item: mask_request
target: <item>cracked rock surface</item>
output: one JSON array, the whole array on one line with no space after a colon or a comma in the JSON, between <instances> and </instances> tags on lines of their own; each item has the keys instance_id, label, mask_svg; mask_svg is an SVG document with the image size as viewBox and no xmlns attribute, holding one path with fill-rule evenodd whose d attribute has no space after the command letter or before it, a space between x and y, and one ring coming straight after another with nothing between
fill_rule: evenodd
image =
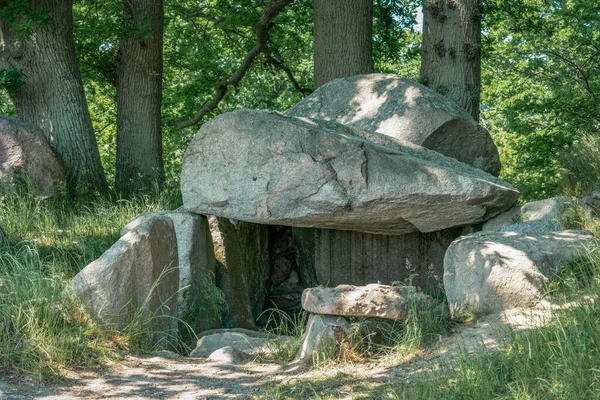
<instances>
[{"instance_id":1,"label":"cracked rock surface","mask_svg":"<svg viewBox=\"0 0 600 400\"><path fill-rule=\"evenodd\" d=\"M497 176L500 171L500 161L498 151L487 130L477 124L473 117L451 100L412 80L392 74L367 74L336 79L322 86L303 100L286 111L285 115L327 120L385 135L396 141L406 141L426 147Z\"/></svg>"},{"instance_id":2,"label":"cracked rock surface","mask_svg":"<svg viewBox=\"0 0 600 400\"><path fill-rule=\"evenodd\" d=\"M242 110L220 115L205 124L191 142L184 156L181 182L184 208L192 213L209 214L256 223L349 230L380 234L401 234L418 231L427 232L482 222L509 208L519 196L519 192L509 184L482 171L414 144L389 141L383 136L331 122L286 117L263 111Z\"/></svg>"}]
</instances>

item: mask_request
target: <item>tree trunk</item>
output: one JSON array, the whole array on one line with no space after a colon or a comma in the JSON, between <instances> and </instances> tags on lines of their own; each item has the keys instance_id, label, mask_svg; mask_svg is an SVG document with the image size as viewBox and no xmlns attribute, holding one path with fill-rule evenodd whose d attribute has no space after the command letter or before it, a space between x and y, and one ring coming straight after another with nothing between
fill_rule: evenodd
<instances>
[{"instance_id":1,"label":"tree trunk","mask_svg":"<svg viewBox=\"0 0 600 400\"><path fill-rule=\"evenodd\" d=\"M7 21L0 22L0 31L2 38L0 45L0 68L21 68L24 76L24 83L10 96L19 115L23 120L40 127L43 131L54 149L62 156L65 166L69 191L74 195L102 193L107 192L107 185L84 92L82 81L76 58L73 36L72 0L34 0L29 3L34 12L50 14L50 23L36 26L30 36L24 37L15 32Z\"/></svg>"},{"instance_id":2,"label":"tree trunk","mask_svg":"<svg viewBox=\"0 0 600 400\"><path fill-rule=\"evenodd\" d=\"M162 186L164 182L164 169L162 155L161 104L162 96L163 48L164 11L162 0L124 0L123 29L123 36L120 44L117 65L117 78L116 91L117 115L116 190L122 197L129 197L133 194L148 191Z\"/></svg>"},{"instance_id":3,"label":"tree trunk","mask_svg":"<svg viewBox=\"0 0 600 400\"><path fill-rule=\"evenodd\" d=\"M481 82L481 30L482 0L423 0L423 33L420 76L424 83L433 90L452 99L465 109L478 121L479 113Z\"/></svg>"},{"instance_id":4,"label":"tree trunk","mask_svg":"<svg viewBox=\"0 0 600 400\"><path fill-rule=\"evenodd\" d=\"M373 72L372 43L373 0L313 0L314 18L314 74L315 88L336 78Z\"/></svg>"}]
</instances>

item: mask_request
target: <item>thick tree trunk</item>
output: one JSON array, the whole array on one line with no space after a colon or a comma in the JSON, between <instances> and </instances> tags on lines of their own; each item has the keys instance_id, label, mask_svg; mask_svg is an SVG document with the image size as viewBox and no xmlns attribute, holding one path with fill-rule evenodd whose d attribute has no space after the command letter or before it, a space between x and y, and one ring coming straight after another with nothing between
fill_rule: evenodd
<instances>
[{"instance_id":1,"label":"thick tree trunk","mask_svg":"<svg viewBox=\"0 0 600 400\"><path fill-rule=\"evenodd\" d=\"M333 79L348 76L373 72L372 43L373 0L313 0L314 18L314 79L316 88Z\"/></svg>"},{"instance_id":2,"label":"thick tree trunk","mask_svg":"<svg viewBox=\"0 0 600 400\"><path fill-rule=\"evenodd\" d=\"M161 106L162 96L163 46L164 13L162 0L125 0L124 5L123 36L120 43L117 67L117 139L116 190L122 197L129 197L133 194L160 188L164 182L164 171L162 155Z\"/></svg>"},{"instance_id":3,"label":"thick tree trunk","mask_svg":"<svg viewBox=\"0 0 600 400\"><path fill-rule=\"evenodd\" d=\"M423 35L421 55L421 78L426 85L441 94L454 100L465 109L478 121L479 113L481 82L481 30L482 0L423 0Z\"/></svg>"},{"instance_id":4,"label":"thick tree trunk","mask_svg":"<svg viewBox=\"0 0 600 400\"><path fill-rule=\"evenodd\" d=\"M34 0L29 3L35 12L48 13L52 19L49 24L36 26L30 37L21 37L13 31L8 23L0 22L1 39L0 46L0 68L22 68L24 82L15 93L10 94L17 111L22 119L41 128L52 146L62 157L65 165L69 190L73 194L83 194L102 193L107 191L107 185L88 109L74 47L72 23L72 0Z\"/></svg>"}]
</instances>

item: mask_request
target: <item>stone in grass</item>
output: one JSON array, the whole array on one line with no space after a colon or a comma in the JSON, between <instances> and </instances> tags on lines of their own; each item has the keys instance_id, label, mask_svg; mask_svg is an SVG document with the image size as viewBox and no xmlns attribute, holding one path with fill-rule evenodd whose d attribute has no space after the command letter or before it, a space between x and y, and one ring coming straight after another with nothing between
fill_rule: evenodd
<instances>
[{"instance_id":1,"label":"stone in grass","mask_svg":"<svg viewBox=\"0 0 600 400\"><path fill-rule=\"evenodd\" d=\"M164 216L171 219L176 233L178 256L179 280L179 290L177 294L178 312L178 317L186 319L189 313L193 311L195 306L196 294L203 290L202 285L215 285L215 257L212 240L207 217L190 213L183 210L176 210L167 212L151 212L138 215L121 230L121 236L125 235L156 216ZM201 308L205 315L195 315L192 328L196 331L201 331L219 326L214 304L202 304Z\"/></svg>"},{"instance_id":2,"label":"stone in grass","mask_svg":"<svg viewBox=\"0 0 600 400\"><path fill-rule=\"evenodd\" d=\"M124 235L99 258L88 265L74 277L71 283L75 293L95 320L111 328L124 329L138 316L150 323L146 326L155 333L155 341L164 344L176 335L178 322L177 317L177 294L179 287L178 257L176 235L171 219L165 216L156 215L149 218Z\"/></svg>"},{"instance_id":3,"label":"stone in grass","mask_svg":"<svg viewBox=\"0 0 600 400\"><path fill-rule=\"evenodd\" d=\"M13 187L18 181L19 177L30 180L32 184L43 196L52 197L59 195L65 189L65 173L62 160L52 149L41 130L18 119L7 117L0 117L0 187Z\"/></svg>"},{"instance_id":4,"label":"stone in grass","mask_svg":"<svg viewBox=\"0 0 600 400\"><path fill-rule=\"evenodd\" d=\"M306 329L302 339L302 344L295 357L295 361L310 363L314 361L318 358L334 358L338 353L342 342L348 338L350 326L349 322L343 317L314 314L311 314L308 319Z\"/></svg>"},{"instance_id":5,"label":"stone in grass","mask_svg":"<svg viewBox=\"0 0 600 400\"><path fill-rule=\"evenodd\" d=\"M304 290L302 297L302 306L306 311L317 314L335 315L349 317L370 317L401 321L406 320L411 303L421 307L434 307L434 301L430 296L418 292L413 286L392 286L376 284L371 284L364 286L340 285L334 288L320 287L308 288Z\"/></svg>"},{"instance_id":6,"label":"stone in grass","mask_svg":"<svg viewBox=\"0 0 600 400\"><path fill-rule=\"evenodd\" d=\"M247 332L247 330L234 329L232 330L214 330L215 333L206 334L199 339L195 349L190 353L190 357L208 357L215 351L227 347L231 347L248 355L255 355L261 353L269 353L275 348L277 343L283 343L290 339L290 337L282 336L276 336L254 332Z\"/></svg>"},{"instance_id":7,"label":"stone in grass","mask_svg":"<svg viewBox=\"0 0 600 400\"><path fill-rule=\"evenodd\" d=\"M208 359L212 361L230 364L240 364L248 361L250 357L245 353L239 350L232 346L227 346L216 350L209 355Z\"/></svg>"},{"instance_id":8,"label":"stone in grass","mask_svg":"<svg viewBox=\"0 0 600 400\"><path fill-rule=\"evenodd\" d=\"M560 216L562 211L569 206L573 207L575 204L573 200L566 197L561 196L527 203L522 206L515 206L505 212L500 214L483 224L482 231L491 232L498 232L543 233L561 231L566 228L560 223Z\"/></svg>"},{"instance_id":9,"label":"stone in grass","mask_svg":"<svg viewBox=\"0 0 600 400\"><path fill-rule=\"evenodd\" d=\"M597 243L591 233L571 230L562 232L534 233L501 232L497 233L481 232L462 237L453 242L447 250L444 262L444 286L450 309L453 315L462 310L483 314L519 307L528 307L537 303L547 293L547 285L563 266L569 262L585 256Z\"/></svg>"}]
</instances>

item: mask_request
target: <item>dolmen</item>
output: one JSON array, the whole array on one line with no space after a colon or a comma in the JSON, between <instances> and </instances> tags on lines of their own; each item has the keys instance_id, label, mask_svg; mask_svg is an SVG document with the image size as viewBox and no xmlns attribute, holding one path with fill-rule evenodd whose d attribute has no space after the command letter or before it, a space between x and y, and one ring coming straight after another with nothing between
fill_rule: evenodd
<instances>
[{"instance_id":1,"label":"dolmen","mask_svg":"<svg viewBox=\"0 0 600 400\"><path fill-rule=\"evenodd\" d=\"M187 270L175 272L163 283L175 293L159 291L161 299L151 303L160 316L166 313L176 317L192 296L176 294L181 290L199 290L188 267L192 261L215 276L210 284L222 291L226 307L217 325L254 329L270 294L320 285L335 286L342 284L362 286L379 281L388 285L396 281L437 288L441 284L445 251L467 226L482 224L512 207L520 193L508 183L496 177L500 168L498 153L489 133L453 102L413 81L393 75L369 74L335 80L323 86L282 115L266 111L240 110L222 114L205 123L190 143L183 158L181 185L184 217L156 215L134 224L105 255L85 268L75 279L73 286L93 316L121 327L131 320L132 311L148 294L146 280L160 275L166 269L187 263ZM201 235L179 234L176 221L196 217L202 219ZM180 256L190 253L191 241L182 237L202 237L203 257ZM169 242L166 256L153 251L155 240ZM157 237L153 232L153 223L166 225ZM188 260L216 258L215 264ZM285 255L285 262L273 262L274 255ZM146 288L137 293L139 282ZM299 292L288 299L300 299ZM217 327L207 321L205 328ZM148 263L138 261L147 256Z\"/></svg>"}]
</instances>

